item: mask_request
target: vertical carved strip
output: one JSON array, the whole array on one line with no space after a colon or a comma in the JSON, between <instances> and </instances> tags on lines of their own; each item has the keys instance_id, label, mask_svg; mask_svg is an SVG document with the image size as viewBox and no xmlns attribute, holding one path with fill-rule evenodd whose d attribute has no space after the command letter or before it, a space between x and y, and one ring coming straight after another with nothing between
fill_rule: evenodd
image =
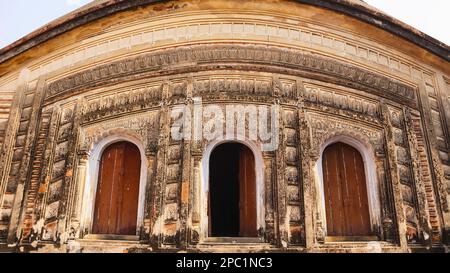
<instances>
[{"instance_id":1,"label":"vertical carved strip","mask_svg":"<svg viewBox=\"0 0 450 273\"><path fill-rule=\"evenodd\" d=\"M378 179L380 182L380 194L381 204L382 212L381 210L382 223L382 227L383 239L390 242L396 242L398 236L396 223L394 223L395 215L394 216L395 207L393 203L388 184L390 180L389 177L389 170L387 161L384 154L378 156L376 160L376 164Z\"/></svg>"},{"instance_id":2,"label":"vertical carved strip","mask_svg":"<svg viewBox=\"0 0 450 273\"><path fill-rule=\"evenodd\" d=\"M449 208L446 190L445 179L442 174L442 164L445 163L441 161L438 154L441 152L447 152L448 143L447 142L448 136L442 122L441 107L440 97L437 92L434 77L430 75L425 75L425 81L420 83L419 86L420 102L422 110L421 127L423 127L423 135L424 141L428 163L431 168L430 173L432 184L433 199L435 199L436 205L436 212L437 216L436 220L439 222L443 222L443 213L448 212ZM433 241L441 240L441 235L433 234Z\"/></svg>"},{"instance_id":3,"label":"vertical carved strip","mask_svg":"<svg viewBox=\"0 0 450 273\"><path fill-rule=\"evenodd\" d=\"M278 204L277 208L278 212L279 234L278 236L280 241L279 245L286 248L288 246L289 236L289 219L287 216L287 206L286 193L287 185L285 179L285 149L284 126L284 111L281 112L279 124L280 124L279 133L279 146L276 152L276 166L277 188L277 196Z\"/></svg>"},{"instance_id":4,"label":"vertical carved strip","mask_svg":"<svg viewBox=\"0 0 450 273\"><path fill-rule=\"evenodd\" d=\"M201 192L200 193L201 185L201 167L200 169L201 161L201 153L196 151L192 151L192 167L191 172L192 172L190 192L190 209L189 213L190 217L190 225L191 225L190 229L189 244L195 245L199 243L200 237L200 220L201 216L200 207L201 207L200 202L201 202L200 198Z\"/></svg>"},{"instance_id":5,"label":"vertical carved strip","mask_svg":"<svg viewBox=\"0 0 450 273\"><path fill-rule=\"evenodd\" d=\"M45 186L45 192L42 200L44 208L42 213L43 229L41 239L45 241L58 241L61 234L65 234L66 211L72 211L67 206L67 196L69 188L75 183L71 183L73 174L73 163L76 146L76 137L77 133L73 131L75 113L76 109L74 104L70 104L62 107L55 142L52 150L53 154L50 160L48 175L48 185Z\"/></svg>"},{"instance_id":6,"label":"vertical carved strip","mask_svg":"<svg viewBox=\"0 0 450 273\"><path fill-rule=\"evenodd\" d=\"M298 245L302 243L304 237L303 226L303 205L301 200L299 178L299 154L298 143L299 145L298 136L298 118L299 114L297 109L290 109L285 111L285 121L283 133L284 137L283 147L285 150L285 159L286 159L284 171L284 176L286 187L287 216L289 220L289 232L288 230L290 244L294 245Z\"/></svg>"},{"instance_id":7,"label":"vertical carved strip","mask_svg":"<svg viewBox=\"0 0 450 273\"><path fill-rule=\"evenodd\" d=\"M3 91L1 92L0 101L0 155L3 154L4 149L3 145L4 143L7 130L8 121L12 110L11 107L14 102L14 99L16 92L12 91L8 92ZM1 180L0 178L0 189L1 187ZM0 170L2 169L0 166ZM0 165L1 167L1 162ZM1 179L1 174L0 177Z\"/></svg>"},{"instance_id":8,"label":"vertical carved strip","mask_svg":"<svg viewBox=\"0 0 450 273\"><path fill-rule=\"evenodd\" d=\"M153 196L154 190L155 185L157 177L157 164L158 142L159 126L160 118L158 114L155 114L152 119L151 123L147 130L147 145L146 149L147 165L148 163L147 170L146 187L145 191L144 220L143 230L141 230L140 234L141 240L150 241L153 230L155 223L153 220L153 211L156 204Z\"/></svg>"},{"instance_id":9,"label":"vertical carved strip","mask_svg":"<svg viewBox=\"0 0 450 273\"><path fill-rule=\"evenodd\" d=\"M163 104L160 110L159 133L158 147L156 167L156 176L155 185L153 191L154 206L152 216L152 222L154 225L152 232L151 244L158 247L162 246L164 232L165 228L163 211L165 203L165 194L163 194L165 189L167 159L167 150L169 145L170 123L170 115L167 103L167 95L169 90L169 86L168 82L165 82L163 88L163 95L164 99Z\"/></svg>"},{"instance_id":10,"label":"vertical carved strip","mask_svg":"<svg viewBox=\"0 0 450 273\"><path fill-rule=\"evenodd\" d=\"M165 127L165 134L168 142L165 171L166 175L165 184L163 188L164 199L163 203L164 219L164 230L163 243L166 247L177 248L186 246L186 227L187 207L189 188L189 168L190 144L186 141L172 139L171 130L174 121L171 116L170 107L167 108L168 121ZM176 103L184 103L183 99L180 95L185 94L185 89L188 87L185 81L181 83L177 82L168 82L168 94L169 104Z\"/></svg>"},{"instance_id":11,"label":"vertical carved strip","mask_svg":"<svg viewBox=\"0 0 450 273\"><path fill-rule=\"evenodd\" d=\"M420 150L423 143L419 144L417 136L415 131L411 113L409 109L405 107L404 111L405 121L405 126L407 133L411 156L411 160L413 172L413 179L416 190L416 194L419 210L419 220L422 230L422 236L425 241L429 240L430 236L428 235L432 234L432 228L429 220L430 216L429 213L429 209L427 205L427 199L426 188L423 180L429 178L429 173L422 169L421 154ZM428 177L426 174L428 173Z\"/></svg>"},{"instance_id":12,"label":"vertical carved strip","mask_svg":"<svg viewBox=\"0 0 450 273\"><path fill-rule=\"evenodd\" d=\"M302 82L298 81L297 86L299 98L298 105L299 109L298 113L299 127L299 135L298 133L300 152L299 150L301 171L298 179L302 188L301 191L304 210L304 229L305 234L304 243L307 248L311 248L314 243L314 239L316 234L313 221L315 211L314 206L315 202L313 190L314 180L312 166L313 159L311 157L311 130L306 115L304 102L305 98L305 89ZM321 237L319 234L319 241L323 236L323 231Z\"/></svg>"},{"instance_id":13,"label":"vertical carved strip","mask_svg":"<svg viewBox=\"0 0 450 273\"><path fill-rule=\"evenodd\" d=\"M22 106L27 103L31 103L34 96L31 94L27 96L26 92L28 87L27 79L29 74L29 70L23 70L20 75L18 81L18 86L15 93L8 122L7 129L4 139L4 145L0 155L0 240L3 240L7 238L8 230L11 217L12 207L14 201L15 191L13 192L9 185L13 176L17 174L20 164L19 160L21 155L19 149L23 143L23 136L18 138L17 134L25 130L23 121L21 123L21 118ZM11 168L13 169L11 174Z\"/></svg>"},{"instance_id":14,"label":"vertical carved strip","mask_svg":"<svg viewBox=\"0 0 450 273\"><path fill-rule=\"evenodd\" d=\"M68 140L66 152L66 165L65 167L66 171L64 181L63 193L58 213L59 214L58 233L63 238L58 238L64 243L67 239L67 234L66 230L70 228L70 215L74 208L74 203L76 203L78 192L77 190L78 186L74 177L74 172L77 168L78 161L77 158L78 136L80 133L80 127L82 119L82 105L78 103L73 106L71 119L72 132Z\"/></svg>"},{"instance_id":15,"label":"vertical carved strip","mask_svg":"<svg viewBox=\"0 0 450 273\"><path fill-rule=\"evenodd\" d=\"M150 236L152 232L153 225L152 218L152 209L154 206L154 201L152 195L156 173L156 151L147 151L147 165L148 163L147 170L148 170L147 175L146 181L147 185L145 191L145 202L144 217L143 230L141 230L140 235L141 240L148 241L150 240ZM158 128L153 128L156 130Z\"/></svg>"},{"instance_id":16,"label":"vertical carved strip","mask_svg":"<svg viewBox=\"0 0 450 273\"><path fill-rule=\"evenodd\" d=\"M33 152L32 161L30 168L30 173L27 180L29 180L26 195L24 206L24 210L23 231L23 236L22 240L27 239L31 232L32 227L34 224L36 219L35 216L35 208L38 195L39 186L41 181L45 155L45 150L48 138L48 133L51 120L52 112L51 110L43 113L41 117L35 147Z\"/></svg>"},{"instance_id":17,"label":"vertical carved strip","mask_svg":"<svg viewBox=\"0 0 450 273\"><path fill-rule=\"evenodd\" d=\"M24 139L24 144L22 148L18 172L12 181L12 185L15 190L15 196L12 208L10 226L8 236L8 242L10 243L14 242L21 237L19 226L22 214L22 202L25 195L25 189L27 186L27 181L29 170L31 154L35 146L36 128L41 112L40 110L42 102L43 92L45 81L41 78L38 82L36 88L29 91L27 95L33 94L33 101L28 105L26 101L25 102L22 110L21 119L21 123L22 129L19 125L19 133ZM21 143L20 139L16 139L16 147Z\"/></svg>"},{"instance_id":18,"label":"vertical carved strip","mask_svg":"<svg viewBox=\"0 0 450 273\"><path fill-rule=\"evenodd\" d=\"M263 155L264 167L265 200L265 220L266 224L265 237L265 241L271 244L276 244L277 237L276 230L278 224L275 219L277 214L275 213L276 201L275 179L274 174L275 167L276 167L274 155L273 153L267 153Z\"/></svg>"},{"instance_id":19,"label":"vertical carved strip","mask_svg":"<svg viewBox=\"0 0 450 273\"><path fill-rule=\"evenodd\" d=\"M81 217L82 201L86 179L86 172L88 160L88 155L85 153L81 153L77 156L79 157L78 162L75 173L76 175L73 180L74 182L73 204L71 205L70 214L70 218L69 220L70 226L68 226L68 235L67 239L73 239L80 238L81 234L80 228L81 222Z\"/></svg>"},{"instance_id":20,"label":"vertical carved strip","mask_svg":"<svg viewBox=\"0 0 450 273\"><path fill-rule=\"evenodd\" d=\"M398 229L397 230L399 236L398 241L401 247L406 249L407 245L406 234L406 223L404 211L403 204L401 197L400 183L398 174L397 155L395 144L393 137L391 119L390 120L389 110L386 105L383 104L382 111L385 133L385 140L387 147L387 151L388 157L387 159L390 172L388 174L388 181L390 181L390 185L387 189L389 193L388 196L393 196L394 205L397 224Z\"/></svg>"},{"instance_id":21,"label":"vertical carved strip","mask_svg":"<svg viewBox=\"0 0 450 273\"><path fill-rule=\"evenodd\" d=\"M42 167L42 171L38 193L36 198L35 211L35 217L36 221L33 227L33 232L36 233L36 238L38 241L41 233L44 222L45 221L44 216L46 204L46 200L48 193L48 187L50 183L51 176L52 164L54 156L54 150L57 137L58 128L60 120L60 109L55 106L53 108L49 133L47 137L47 146L45 152L45 156L44 163Z\"/></svg>"},{"instance_id":22,"label":"vertical carved strip","mask_svg":"<svg viewBox=\"0 0 450 273\"><path fill-rule=\"evenodd\" d=\"M405 127L405 116L402 110L397 108L389 107L390 118L392 127L391 128L396 151L396 157L398 169L398 173L400 184L400 191L403 202L403 206L405 211L405 219L407 227L406 235L408 243L417 243L420 238L420 229L418 207L416 195L416 189L414 179L412 161L407 134Z\"/></svg>"},{"instance_id":23,"label":"vertical carved strip","mask_svg":"<svg viewBox=\"0 0 450 273\"><path fill-rule=\"evenodd\" d=\"M180 203L180 223L181 227L180 232L180 245L183 249L187 247L188 239L188 226L189 204L190 189L191 183L190 184L191 176L191 145L190 141L185 139L182 144L181 148L183 152L182 156L181 171L182 172L181 177Z\"/></svg>"},{"instance_id":24,"label":"vertical carved strip","mask_svg":"<svg viewBox=\"0 0 450 273\"><path fill-rule=\"evenodd\" d=\"M412 116L412 128L415 134L417 141L417 152L419 159L419 164L421 171L424 187L426 200L428 209L429 219L432 231L431 238L434 243L440 241L440 223L439 215L437 209L437 204L434 197L434 191L432 175L432 170L429 164L426 144L421 125L421 118Z\"/></svg>"}]
</instances>

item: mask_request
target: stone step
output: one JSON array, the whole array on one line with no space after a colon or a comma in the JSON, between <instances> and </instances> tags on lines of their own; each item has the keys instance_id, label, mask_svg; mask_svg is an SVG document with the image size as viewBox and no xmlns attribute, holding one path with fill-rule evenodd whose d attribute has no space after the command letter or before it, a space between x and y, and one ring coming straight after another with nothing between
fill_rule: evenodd
<instances>
[{"instance_id":1,"label":"stone step","mask_svg":"<svg viewBox=\"0 0 450 273\"><path fill-rule=\"evenodd\" d=\"M210 244L259 244L264 243L263 239L254 237L210 237L205 240L205 243Z\"/></svg>"}]
</instances>

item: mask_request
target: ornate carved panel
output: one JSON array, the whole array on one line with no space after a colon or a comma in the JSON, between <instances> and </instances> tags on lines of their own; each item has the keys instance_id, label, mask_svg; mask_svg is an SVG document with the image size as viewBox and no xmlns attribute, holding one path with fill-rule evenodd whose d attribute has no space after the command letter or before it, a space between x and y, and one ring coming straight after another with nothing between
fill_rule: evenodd
<instances>
[{"instance_id":1,"label":"ornate carved panel","mask_svg":"<svg viewBox=\"0 0 450 273\"><path fill-rule=\"evenodd\" d=\"M94 144L105 137L115 135L125 131L128 132L132 132L138 139L142 140L147 150L153 150L155 146L156 137L154 132L158 132L159 120L158 111L152 111L139 114L131 115L124 117L117 117L101 122L96 123L82 127L80 133L80 138L81 142L79 144L81 151L90 151Z\"/></svg>"},{"instance_id":2,"label":"ornate carved panel","mask_svg":"<svg viewBox=\"0 0 450 273\"><path fill-rule=\"evenodd\" d=\"M341 117L341 118L318 113L308 112L307 117L311 125L312 135L312 147L315 155L319 158L320 146L328 139L337 135L345 135L350 136L365 142L366 146L371 147L377 153L384 153L384 148L383 133L376 123L371 126L365 124L352 122L352 120Z\"/></svg>"}]
</instances>

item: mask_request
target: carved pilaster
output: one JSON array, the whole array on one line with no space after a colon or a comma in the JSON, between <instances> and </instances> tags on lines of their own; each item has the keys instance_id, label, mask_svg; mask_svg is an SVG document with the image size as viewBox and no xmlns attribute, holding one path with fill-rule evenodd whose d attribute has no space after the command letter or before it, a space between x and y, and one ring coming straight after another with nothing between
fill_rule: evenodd
<instances>
[{"instance_id":1,"label":"carved pilaster","mask_svg":"<svg viewBox=\"0 0 450 273\"><path fill-rule=\"evenodd\" d=\"M14 201L15 193L15 187L11 187L11 183L13 183L11 175L16 175L20 166L20 160L21 154L17 153L23 150L19 149L23 144L23 138L25 137L18 138L17 134L23 130L25 134L25 129L20 129L21 121L22 105L31 104L34 98L33 94L27 96L28 86L28 81L29 70L25 69L21 71L12 104L5 136L3 148L0 155L0 227L0 240L3 240L7 238L9 226L11 218L11 209ZM13 149L19 145L15 144L20 144L17 150Z\"/></svg>"},{"instance_id":2,"label":"carved pilaster","mask_svg":"<svg viewBox=\"0 0 450 273\"><path fill-rule=\"evenodd\" d=\"M409 150L410 151L414 185L416 190L416 195L419 211L419 221L422 231L423 244L427 241L431 243L430 236L428 235L432 234L432 228L429 219L429 209L427 203L427 198L426 187L424 181L424 171L422 166L423 162L421 162L420 151L420 147L418 151L419 144L418 141L417 136L414 130L414 126L410 110L409 108L404 108L403 111L405 122L405 128L407 133Z\"/></svg>"},{"instance_id":3,"label":"carved pilaster","mask_svg":"<svg viewBox=\"0 0 450 273\"><path fill-rule=\"evenodd\" d=\"M176 225L165 225L164 220L165 193L167 175L166 171L167 163L167 152L170 139L170 124L171 119L169 109L167 105L167 100L169 89L169 83L165 81L163 89L163 96L164 100L160 111L159 118L160 116L159 127L158 150L156 158L156 177L152 195L154 202L154 207L152 215L152 223L155 223L152 231L151 244L158 247L162 245L165 233L168 233L167 229L169 229L171 236L176 236Z\"/></svg>"},{"instance_id":4,"label":"carved pilaster","mask_svg":"<svg viewBox=\"0 0 450 273\"><path fill-rule=\"evenodd\" d=\"M37 134L35 142L36 142L30 157L31 162L30 163L29 172L27 176L27 181L25 190L24 207L21 213L22 235L22 240L26 240L31 234L33 225L35 224L36 219L35 210L39 188L43 174L44 161L47 143L49 141L48 137L51 123L52 109L43 111L39 120L39 124L36 124Z\"/></svg>"},{"instance_id":5,"label":"carved pilaster","mask_svg":"<svg viewBox=\"0 0 450 273\"><path fill-rule=\"evenodd\" d=\"M191 171L192 175L190 181L190 202L189 200L190 208L189 213L191 226L189 233L190 235L188 240L190 244L195 245L199 243L200 238L200 234L201 204L201 198L200 200L201 192L201 154L197 153L193 153L191 161Z\"/></svg>"},{"instance_id":6,"label":"carved pilaster","mask_svg":"<svg viewBox=\"0 0 450 273\"><path fill-rule=\"evenodd\" d=\"M299 177L300 183L302 186L304 213L305 239L305 244L306 248L312 248L314 244L316 235L320 235L317 238L320 242L323 238L323 231L321 235L317 234L317 227L314 223L314 216L316 212L315 204L316 204L314 189L313 161L314 162L319 159L316 157L312 157L311 148L311 129L307 120L305 110L301 101L299 112L299 135L300 151L301 173Z\"/></svg>"},{"instance_id":7,"label":"carved pilaster","mask_svg":"<svg viewBox=\"0 0 450 273\"><path fill-rule=\"evenodd\" d=\"M277 203L276 200L276 177L274 176L276 165L275 160L274 153L265 153L263 157L264 167L264 173L265 195L265 223L266 221L265 240L266 242L272 244L277 244L277 235L276 231L279 223L276 220L278 215L275 208Z\"/></svg>"},{"instance_id":8,"label":"carved pilaster","mask_svg":"<svg viewBox=\"0 0 450 273\"><path fill-rule=\"evenodd\" d=\"M191 182L191 150L192 144L190 138L185 138L181 141L180 148L183 152L181 160L181 176L180 199L179 209L180 213L180 239L179 239L181 248L187 248L188 243L189 239L189 227L188 227L190 192ZM191 98L193 93L193 78L189 77L186 82L180 85L182 87L186 87L185 93L188 100L185 100L188 108L192 109L192 100L188 99ZM174 94L179 97L183 92L183 91L179 91ZM192 113L191 110L187 112Z\"/></svg>"},{"instance_id":9,"label":"carved pilaster","mask_svg":"<svg viewBox=\"0 0 450 273\"><path fill-rule=\"evenodd\" d=\"M285 113L281 109L282 113L280 116L279 127L279 146L276 152L275 159L276 157L276 172L277 182L276 187L277 197L278 205L277 203L279 233L278 236L279 240L278 244L283 247L287 247L289 239L289 219L287 216L287 184L285 178L285 173L286 161L285 159L286 143L284 135L284 117Z\"/></svg>"},{"instance_id":10,"label":"carved pilaster","mask_svg":"<svg viewBox=\"0 0 450 273\"><path fill-rule=\"evenodd\" d=\"M15 195L14 202L12 206L10 226L8 237L8 242L11 243L15 242L21 236L19 228L19 224L22 213L22 203L26 193L25 190L28 185L28 177L32 151L34 150L36 139L38 122L41 112L41 108L43 97L45 83L45 79L41 78L38 82L35 90L31 90L26 94L29 95L34 94L34 99L32 103L29 107L23 107L22 112L22 120L27 119L28 124L22 152L22 156L20 160L19 170L15 177L13 182L15 190Z\"/></svg>"},{"instance_id":11,"label":"carved pilaster","mask_svg":"<svg viewBox=\"0 0 450 273\"><path fill-rule=\"evenodd\" d=\"M440 164L439 156L438 156L440 149L444 149L447 144L446 136L446 132L441 122L442 119L439 104L436 106L432 106L430 101L432 97L436 96L436 87L434 81L431 77L427 77L424 82L419 82L419 90L421 112L422 117L421 119L425 141L425 144L427 152L427 158L431 167L431 174L433 181L433 196L438 205L436 209L438 214L439 222L443 222L443 216L442 214L449 210L447 199L447 193L445 189L444 180L440 174L442 170ZM440 240L441 235L436 235L435 240ZM439 130L439 140L437 137L438 132L435 131Z\"/></svg>"},{"instance_id":12,"label":"carved pilaster","mask_svg":"<svg viewBox=\"0 0 450 273\"><path fill-rule=\"evenodd\" d=\"M397 153L394 140L393 138L392 127L389 111L386 105L382 104L382 114L384 126L385 134L385 140L387 152L388 171L387 175L390 185L386 189L388 192L387 196L392 196L394 204L396 221L398 236L398 242L402 248L407 248L406 231L407 227L401 195L400 182L398 174L397 157ZM387 219L383 219L385 222L385 224L389 224Z\"/></svg>"},{"instance_id":13,"label":"carved pilaster","mask_svg":"<svg viewBox=\"0 0 450 273\"><path fill-rule=\"evenodd\" d=\"M82 201L86 180L86 171L88 160L88 154L84 152L78 153L78 162L75 173L76 175L74 178L74 183L73 204L71 205L70 218L70 223L68 227L69 234L67 239L76 239L81 237L80 224L81 226Z\"/></svg>"},{"instance_id":14,"label":"carved pilaster","mask_svg":"<svg viewBox=\"0 0 450 273\"><path fill-rule=\"evenodd\" d=\"M146 152L147 162L147 172L145 193L144 210L144 221L142 230L140 232L140 239L144 241L149 241L151 236L154 223L152 220L152 211L154 207L154 201L152 195L156 177L156 153L152 152ZM154 129L157 130L157 128Z\"/></svg>"}]
</instances>

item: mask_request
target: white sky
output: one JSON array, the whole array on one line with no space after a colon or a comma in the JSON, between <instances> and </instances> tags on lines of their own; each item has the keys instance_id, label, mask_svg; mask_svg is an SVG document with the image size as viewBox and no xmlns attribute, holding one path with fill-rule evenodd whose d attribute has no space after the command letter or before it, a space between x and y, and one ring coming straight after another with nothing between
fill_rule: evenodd
<instances>
[{"instance_id":1,"label":"white sky","mask_svg":"<svg viewBox=\"0 0 450 273\"><path fill-rule=\"evenodd\" d=\"M49 22L91 1L89 0L0 0L0 47L1 49ZM450 0L364 0L369 4L418 29L437 39L450 45Z\"/></svg>"},{"instance_id":2,"label":"white sky","mask_svg":"<svg viewBox=\"0 0 450 273\"><path fill-rule=\"evenodd\" d=\"M363 0L367 3L402 21L443 42L450 46L450 0Z\"/></svg>"}]
</instances>

